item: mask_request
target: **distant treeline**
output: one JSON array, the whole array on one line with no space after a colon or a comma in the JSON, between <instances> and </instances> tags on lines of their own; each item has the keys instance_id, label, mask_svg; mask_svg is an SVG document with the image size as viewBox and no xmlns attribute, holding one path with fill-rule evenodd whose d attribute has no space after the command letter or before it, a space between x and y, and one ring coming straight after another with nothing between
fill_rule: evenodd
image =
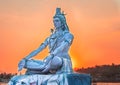
<instances>
[{"instance_id":1,"label":"distant treeline","mask_svg":"<svg viewBox=\"0 0 120 85\"><path fill-rule=\"evenodd\" d=\"M110 65L103 65L99 66L97 65L94 67L82 68L74 69L76 72L81 73L86 73L91 75L92 77L92 82L120 82L120 65L117 65L114 64ZM5 73L0 73L0 82L8 82L12 76L13 77L14 75L18 75L15 73L16 74L8 73L7 73L3 72Z\"/></svg>"},{"instance_id":2,"label":"distant treeline","mask_svg":"<svg viewBox=\"0 0 120 85\"><path fill-rule=\"evenodd\" d=\"M3 72L5 73L0 73L0 82L8 82L12 76L13 77L14 75L18 75L15 73L16 74L9 73Z\"/></svg>"},{"instance_id":3,"label":"distant treeline","mask_svg":"<svg viewBox=\"0 0 120 85\"><path fill-rule=\"evenodd\" d=\"M114 64L110 65L105 65L97 66L97 65L94 67L83 68L75 69L76 72L82 73L86 73L91 75L92 77L92 82L120 82L120 65L117 65Z\"/></svg>"}]
</instances>

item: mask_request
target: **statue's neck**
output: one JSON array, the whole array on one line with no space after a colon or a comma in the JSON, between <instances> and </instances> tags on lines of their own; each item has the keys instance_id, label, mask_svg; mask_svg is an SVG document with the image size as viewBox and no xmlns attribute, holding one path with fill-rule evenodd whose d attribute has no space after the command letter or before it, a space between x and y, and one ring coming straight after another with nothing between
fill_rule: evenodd
<instances>
[{"instance_id":1,"label":"statue's neck","mask_svg":"<svg viewBox=\"0 0 120 85\"><path fill-rule=\"evenodd\" d=\"M60 28L62 27L58 27L57 29L56 27L56 31L64 31Z\"/></svg>"},{"instance_id":2,"label":"statue's neck","mask_svg":"<svg viewBox=\"0 0 120 85\"><path fill-rule=\"evenodd\" d=\"M63 34L63 30L61 28L59 29L56 28L55 32L58 36L59 35Z\"/></svg>"}]
</instances>

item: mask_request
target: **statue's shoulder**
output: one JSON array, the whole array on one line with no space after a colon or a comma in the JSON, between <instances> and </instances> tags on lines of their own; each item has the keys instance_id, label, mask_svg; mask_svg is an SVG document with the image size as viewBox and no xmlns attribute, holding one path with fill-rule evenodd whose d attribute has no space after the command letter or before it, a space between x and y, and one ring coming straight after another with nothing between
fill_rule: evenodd
<instances>
[{"instance_id":1,"label":"statue's shoulder","mask_svg":"<svg viewBox=\"0 0 120 85\"><path fill-rule=\"evenodd\" d=\"M65 31L64 34L65 37L69 37L74 38L73 34L68 31Z\"/></svg>"},{"instance_id":2,"label":"statue's shoulder","mask_svg":"<svg viewBox=\"0 0 120 85\"><path fill-rule=\"evenodd\" d=\"M69 32L65 32L64 37L65 41L69 43L71 45L74 38L73 34L68 31Z\"/></svg>"}]
</instances>

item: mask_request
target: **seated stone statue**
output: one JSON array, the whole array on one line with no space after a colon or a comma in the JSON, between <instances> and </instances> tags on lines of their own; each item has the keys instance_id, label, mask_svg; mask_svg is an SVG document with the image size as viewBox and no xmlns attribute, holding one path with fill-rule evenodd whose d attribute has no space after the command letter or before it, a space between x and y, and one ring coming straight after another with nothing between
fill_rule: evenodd
<instances>
[{"instance_id":1,"label":"seated stone statue","mask_svg":"<svg viewBox=\"0 0 120 85\"><path fill-rule=\"evenodd\" d=\"M55 16L53 18L54 25L55 27L54 31L52 30L51 29L52 33L49 37L48 36L45 40L37 49L32 52L27 56L20 61L18 65L19 69L19 71L23 69L23 68L27 69L26 74L24 75L17 75L12 77L8 83L8 85L91 85L91 76L87 74L84 74L74 73L72 69L72 63L69 55L68 52L73 40L73 36L69 31L69 29L66 22L66 19L63 13L61 13L61 9L57 7ZM49 46L49 54L45 59L41 60L33 60L32 57L36 55L43 50L43 49L48 46ZM30 75L31 74L33 75Z\"/></svg>"},{"instance_id":2,"label":"seated stone statue","mask_svg":"<svg viewBox=\"0 0 120 85\"><path fill-rule=\"evenodd\" d=\"M71 59L68 52L73 40L73 36L70 32L67 24L66 21L65 15L62 12L61 14L61 10L62 9L58 8L56 9L56 13L54 17L53 16L53 20L55 28L56 29L52 30L52 34L48 37L45 40L37 49L32 52L27 56L20 61L18 65L19 71L23 69L23 68L27 69L26 74L48 74L57 73L55 74L64 73L70 73L74 70L72 70L72 66ZM47 47L48 45L49 49L49 54L45 59L41 60L33 60L32 57L33 57L43 50L43 49Z\"/></svg>"}]
</instances>

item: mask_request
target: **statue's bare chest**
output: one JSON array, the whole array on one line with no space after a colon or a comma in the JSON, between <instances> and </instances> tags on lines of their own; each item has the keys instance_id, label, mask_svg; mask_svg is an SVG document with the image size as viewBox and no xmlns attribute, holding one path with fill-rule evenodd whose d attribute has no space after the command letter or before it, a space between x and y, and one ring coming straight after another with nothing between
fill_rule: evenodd
<instances>
[{"instance_id":1,"label":"statue's bare chest","mask_svg":"<svg viewBox=\"0 0 120 85\"><path fill-rule=\"evenodd\" d=\"M49 45L49 49L55 50L58 46L59 47L64 40L64 35L62 34L63 35L56 36L54 35L50 37L48 43L49 41L48 47Z\"/></svg>"}]
</instances>

